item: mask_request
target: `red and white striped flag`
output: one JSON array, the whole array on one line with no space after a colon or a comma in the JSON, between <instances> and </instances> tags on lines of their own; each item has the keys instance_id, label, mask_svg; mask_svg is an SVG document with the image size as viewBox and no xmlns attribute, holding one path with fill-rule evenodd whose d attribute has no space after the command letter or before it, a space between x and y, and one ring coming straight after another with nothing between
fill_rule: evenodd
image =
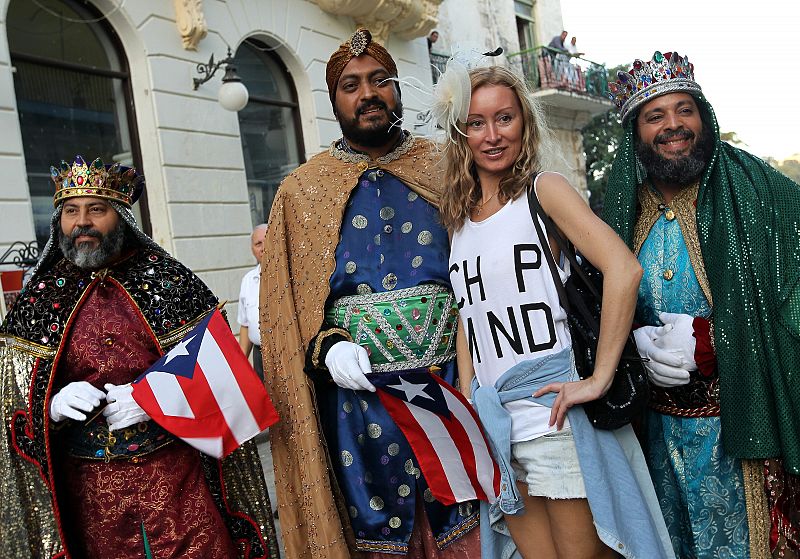
<instances>
[{"instance_id":1,"label":"red and white striped flag","mask_svg":"<svg viewBox=\"0 0 800 559\"><path fill-rule=\"evenodd\" d=\"M412 448L425 478L435 498L445 505L477 499L493 503L499 494L500 474L498 467L492 456L475 411L462 395L438 376L426 370L417 370L397 375L370 375L370 380L376 387L381 402L403 432Z\"/></svg>"},{"instance_id":2,"label":"red and white striped flag","mask_svg":"<svg viewBox=\"0 0 800 559\"><path fill-rule=\"evenodd\" d=\"M204 453L217 458L224 458L245 442L277 421L278 417L265 388L239 346L228 325L218 310L214 310L165 355L133 382L133 398L151 418L168 431Z\"/></svg>"}]
</instances>

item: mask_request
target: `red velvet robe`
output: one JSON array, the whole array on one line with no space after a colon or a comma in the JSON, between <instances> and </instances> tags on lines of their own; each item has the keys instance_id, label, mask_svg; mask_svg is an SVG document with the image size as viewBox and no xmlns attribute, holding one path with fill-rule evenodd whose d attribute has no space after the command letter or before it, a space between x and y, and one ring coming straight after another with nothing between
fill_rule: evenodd
<instances>
[{"instance_id":1,"label":"red velvet robe","mask_svg":"<svg viewBox=\"0 0 800 559\"><path fill-rule=\"evenodd\" d=\"M234 558L237 553L206 483L198 452L178 439L167 446L132 460L122 459L107 461L71 457L62 447L54 456L60 514L65 526L70 556L84 558L145 558L144 532L154 557L209 558ZM133 302L114 281L97 283L73 317L54 384L53 394L70 382L85 381L102 390L105 383L124 384L135 379L160 357L158 345ZM114 436L124 436L124 430L119 430ZM55 431L52 436L57 440L60 432Z\"/></svg>"}]
</instances>

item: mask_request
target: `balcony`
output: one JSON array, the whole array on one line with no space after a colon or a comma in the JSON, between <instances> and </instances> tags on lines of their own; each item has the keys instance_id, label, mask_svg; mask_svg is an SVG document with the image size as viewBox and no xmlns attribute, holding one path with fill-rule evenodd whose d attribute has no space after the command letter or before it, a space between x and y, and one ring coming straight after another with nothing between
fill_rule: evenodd
<instances>
[{"instance_id":1,"label":"balcony","mask_svg":"<svg viewBox=\"0 0 800 559\"><path fill-rule=\"evenodd\" d=\"M537 47L508 55L509 62L513 65L519 64L528 83L537 98L544 104L569 110L588 113L590 117L608 110L613 106L608 97L607 72L605 66L578 56L572 56L561 51L544 46Z\"/></svg>"},{"instance_id":2,"label":"balcony","mask_svg":"<svg viewBox=\"0 0 800 559\"><path fill-rule=\"evenodd\" d=\"M446 68L446 64L449 59L448 55L433 52L429 52L429 56L430 62L432 68L432 72L433 84L435 85L438 80L440 75L444 72Z\"/></svg>"}]
</instances>

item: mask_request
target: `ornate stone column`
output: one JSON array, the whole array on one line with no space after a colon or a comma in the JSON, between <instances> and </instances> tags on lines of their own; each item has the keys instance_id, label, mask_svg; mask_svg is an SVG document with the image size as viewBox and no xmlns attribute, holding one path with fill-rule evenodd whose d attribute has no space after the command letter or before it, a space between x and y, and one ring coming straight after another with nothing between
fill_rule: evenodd
<instances>
[{"instance_id":1,"label":"ornate stone column","mask_svg":"<svg viewBox=\"0 0 800 559\"><path fill-rule=\"evenodd\" d=\"M438 17L438 8L443 0L313 0L322 10L331 14L352 17L357 25L369 28L375 40L381 43L385 43L389 36L390 32L395 34L402 39L408 40L427 35L436 25Z\"/></svg>"},{"instance_id":2,"label":"ornate stone column","mask_svg":"<svg viewBox=\"0 0 800 559\"><path fill-rule=\"evenodd\" d=\"M185 50L197 50L197 45L207 34L208 28L205 19L202 0L173 0L176 16L176 24L181 35Z\"/></svg>"}]
</instances>

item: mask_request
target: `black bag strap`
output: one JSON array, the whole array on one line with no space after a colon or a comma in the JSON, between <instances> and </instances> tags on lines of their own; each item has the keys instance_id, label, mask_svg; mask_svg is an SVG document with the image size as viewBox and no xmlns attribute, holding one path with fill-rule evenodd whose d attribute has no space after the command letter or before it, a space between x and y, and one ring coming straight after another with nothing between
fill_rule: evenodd
<instances>
[{"instance_id":1,"label":"black bag strap","mask_svg":"<svg viewBox=\"0 0 800 559\"><path fill-rule=\"evenodd\" d=\"M529 205L531 209L532 218L537 222L536 217L538 215L544 223L548 235L554 239L559 249L566 257L570 261L572 272L577 274L587 286L593 296L600 300L601 296L585 273L577 260L576 253L572 244L562 236L552 220L544 211L540 204L536 195L534 186L532 182L529 192Z\"/></svg>"},{"instance_id":2,"label":"black bag strap","mask_svg":"<svg viewBox=\"0 0 800 559\"><path fill-rule=\"evenodd\" d=\"M541 209L534 188L535 176L528 190L528 202L531 215L541 245L557 290L559 301L562 307L569 314L571 310L569 300L567 296L565 288L557 269L547 235L544 234L538 216Z\"/></svg>"},{"instance_id":3,"label":"black bag strap","mask_svg":"<svg viewBox=\"0 0 800 559\"><path fill-rule=\"evenodd\" d=\"M538 200L534 186L535 176L528 191L529 210L541 244L546 247L545 254L559 297L561 305L568 314L577 313L583 317L583 322L594 332L595 336L599 336L600 325L597 319L587 307L583 300L579 298L574 299L575 307L573 309L565 287L557 271L554 259L547 236L543 232L538 217L542 220L549 235L553 237L560 250L570 262L571 268L570 273L576 275L584 284L596 301L601 302L602 298L578 261L573 247L558 231L551 218L545 213Z\"/></svg>"}]
</instances>

